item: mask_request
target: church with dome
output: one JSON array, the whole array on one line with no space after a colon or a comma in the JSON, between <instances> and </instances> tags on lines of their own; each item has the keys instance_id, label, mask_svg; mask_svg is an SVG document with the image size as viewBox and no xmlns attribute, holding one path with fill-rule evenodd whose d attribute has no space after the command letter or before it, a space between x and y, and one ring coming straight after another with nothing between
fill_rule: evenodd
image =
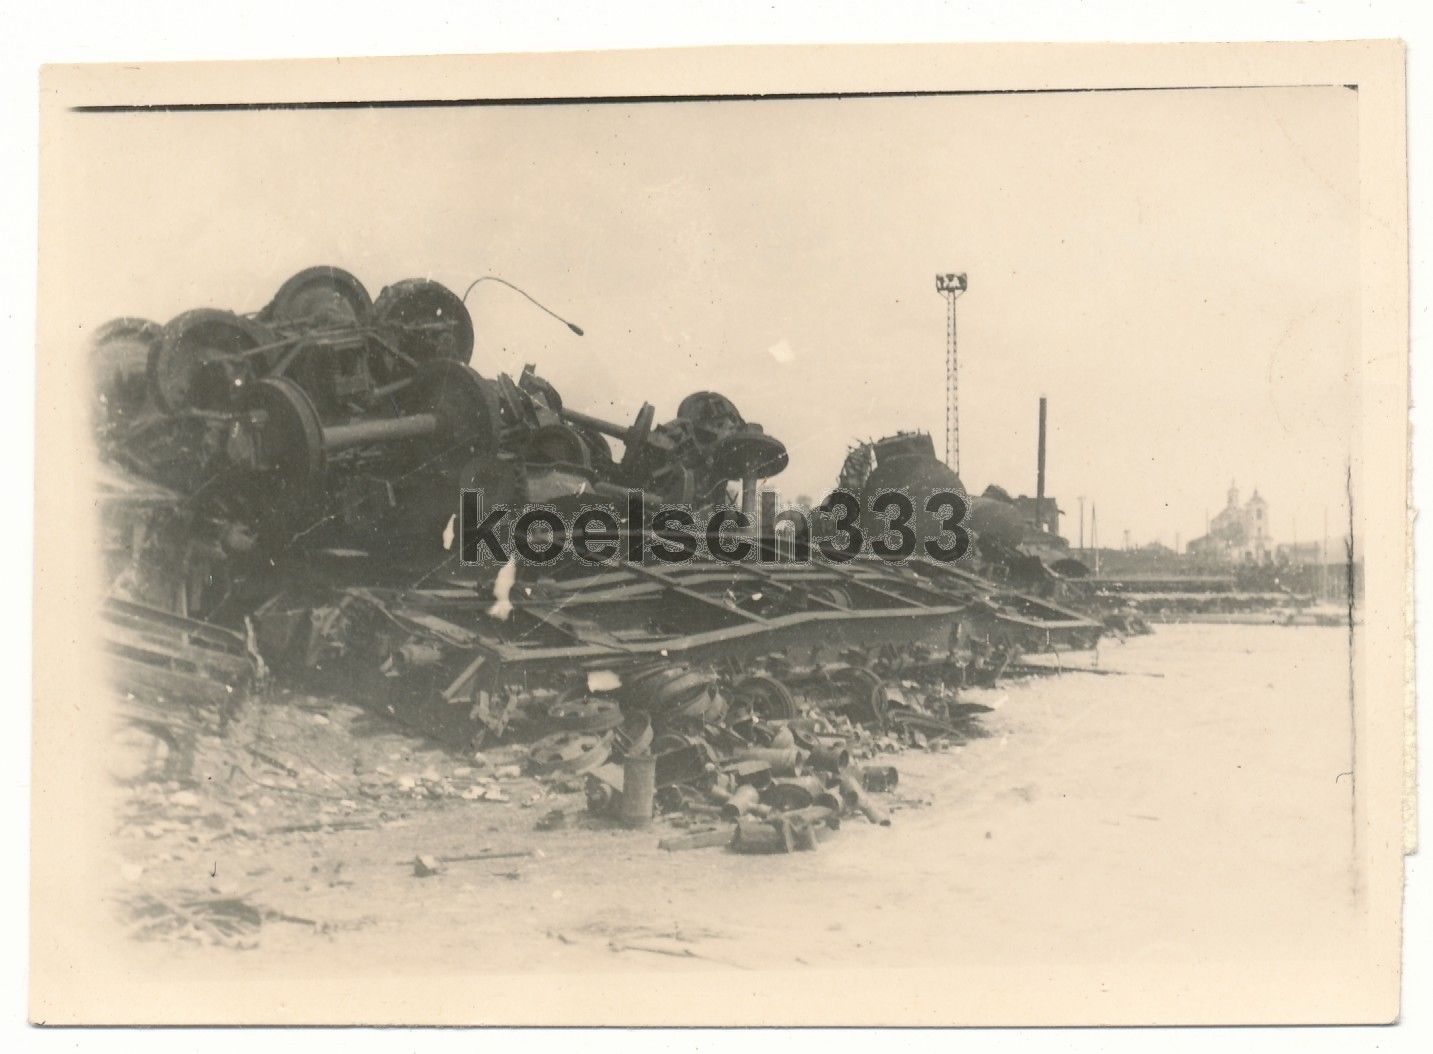
<instances>
[{"instance_id":1,"label":"church with dome","mask_svg":"<svg viewBox=\"0 0 1433 1054\"><path fill-rule=\"evenodd\" d=\"M1225 508L1211 519L1206 534L1189 542L1187 548L1188 554L1206 559L1235 563L1264 563L1272 560L1274 547L1269 532L1268 505L1255 488L1246 502L1241 503L1239 487L1231 481Z\"/></svg>"}]
</instances>

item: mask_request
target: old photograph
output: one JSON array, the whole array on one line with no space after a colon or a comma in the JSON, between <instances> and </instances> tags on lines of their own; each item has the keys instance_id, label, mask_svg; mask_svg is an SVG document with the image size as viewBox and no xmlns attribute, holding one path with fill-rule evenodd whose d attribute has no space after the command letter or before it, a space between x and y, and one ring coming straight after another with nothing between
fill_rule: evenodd
<instances>
[{"instance_id":1,"label":"old photograph","mask_svg":"<svg viewBox=\"0 0 1433 1054\"><path fill-rule=\"evenodd\" d=\"M1407 791L1407 329L1401 48L1352 45L838 49L48 68L42 95L32 1016L56 1023L1013 1024L1379 1022L1398 1016L1401 858L1416 832Z\"/></svg>"}]
</instances>

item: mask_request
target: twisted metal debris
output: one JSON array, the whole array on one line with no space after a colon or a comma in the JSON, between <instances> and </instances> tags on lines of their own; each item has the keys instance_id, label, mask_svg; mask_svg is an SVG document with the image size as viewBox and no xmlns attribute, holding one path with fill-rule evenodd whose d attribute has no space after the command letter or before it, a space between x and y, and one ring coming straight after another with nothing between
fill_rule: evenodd
<instances>
[{"instance_id":1,"label":"twisted metal debris","mask_svg":"<svg viewBox=\"0 0 1433 1054\"><path fill-rule=\"evenodd\" d=\"M712 507L787 467L787 448L718 392L693 392L663 424L645 401L626 424L576 410L534 368L488 377L473 368L474 324L461 298L431 279L402 279L372 298L357 277L335 267L312 267L289 278L263 309L247 314L201 307L161 324L126 317L99 329L93 347L95 433L104 466L102 509L111 592L110 645L134 686L161 678L241 687L269 667L283 682L342 690L461 752L511 741L529 743L527 769L541 779L582 779L593 812L637 825L653 810L721 820L717 841L751 853L815 847L846 816L888 819L872 795L893 785L892 775L868 776L859 765L884 751L977 735L981 708L960 699L963 686L992 681L1022 652L1092 647L1103 627L1078 613L958 567L917 559L898 565L862 558L845 565L628 563L594 567L567 561L514 575L493 607L493 574L460 565L445 541L463 487L510 506L607 503L620 517L633 490L662 503ZM924 436L897 436L851 455L841 477L858 489L890 477L947 486ZM654 758L649 806L623 766Z\"/></svg>"}]
</instances>

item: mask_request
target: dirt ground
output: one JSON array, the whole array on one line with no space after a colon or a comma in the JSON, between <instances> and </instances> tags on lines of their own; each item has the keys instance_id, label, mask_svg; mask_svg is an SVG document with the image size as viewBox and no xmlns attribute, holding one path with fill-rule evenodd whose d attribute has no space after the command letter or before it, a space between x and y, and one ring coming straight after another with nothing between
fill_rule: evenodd
<instances>
[{"instance_id":1,"label":"dirt ground","mask_svg":"<svg viewBox=\"0 0 1433 1054\"><path fill-rule=\"evenodd\" d=\"M969 696L997 708L983 719L989 735L946 752L909 751L890 757L901 771L890 828L851 819L816 852L748 857L719 848L670 853L656 847L669 823L634 833L586 819L580 789L551 795L529 779L493 779L506 757L496 751L480 763L442 754L347 704L304 697L281 697L251 706L243 721L254 751L200 760L198 790L176 783L133 791L117 842L117 897L229 896L263 910L263 924L231 947L175 938L132 939L136 969L222 970L229 976L301 976L308 965L353 972L598 971L907 966L956 962L1237 960L1251 949L1283 948L1290 959L1319 957L1352 920L1348 741L1327 731L1346 728L1346 631L1321 627L1161 626L1154 635L1101 645L1098 670L1014 681ZM413 857L528 852L534 855L450 863L437 875L415 876ZM537 830L538 821L559 808L568 815L559 829ZM1197 873L1203 896L1177 895ZM1309 897L1328 908L1323 918L1308 917ZM1065 662L1089 666L1087 652Z\"/></svg>"}]
</instances>

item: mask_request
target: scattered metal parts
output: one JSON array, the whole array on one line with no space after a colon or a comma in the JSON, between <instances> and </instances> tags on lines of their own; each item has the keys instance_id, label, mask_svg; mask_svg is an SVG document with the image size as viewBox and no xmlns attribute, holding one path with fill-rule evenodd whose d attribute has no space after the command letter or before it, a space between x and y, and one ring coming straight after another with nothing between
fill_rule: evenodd
<instances>
[{"instance_id":1,"label":"scattered metal parts","mask_svg":"<svg viewBox=\"0 0 1433 1054\"><path fill-rule=\"evenodd\" d=\"M813 769L823 772L837 774L845 770L851 763L851 753L844 738L832 736L820 736L813 733L802 732L794 733L797 744L806 752L806 762Z\"/></svg>"},{"instance_id":2,"label":"scattered metal parts","mask_svg":"<svg viewBox=\"0 0 1433 1054\"><path fill-rule=\"evenodd\" d=\"M835 829L832 825L834 814L829 808L812 807L774 815L767 819L742 818L737 821L731 848L736 852L759 854L784 853L815 850L822 839Z\"/></svg>"},{"instance_id":3,"label":"scattered metal parts","mask_svg":"<svg viewBox=\"0 0 1433 1054\"><path fill-rule=\"evenodd\" d=\"M861 785L865 791L878 793L893 790L899 782L899 772L894 766L886 765L874 765L872 766L863 766L860 771Z\"/></svg>"},{"instance_id":4,"label":"scattered metal parts","mask_svg":"<svg viewBox=\"0 0 1433 1054\"><path fill-rule=\"evenodd\" d=\"M618 728L624 721L620 706L614 701L605 698L582 698L561 700L553 704L548 710L547 717L552 726L561 730L600 734ZM650 722L647 726L650 740Z\"/></svg>"},{"instance_id":5,"label":"scattered metal parts","mask_svg":"<svg viewBox=\"0 0 1433 1054\"><path fill-rule=\"evenodd\" d=\"M779 811L799 809L810 807L826 792L825 784L818 778L809 776L773 780L762 794L763 801Z\"/></svg>"},{"instance_id":6,"label":"scattered metal parts","mask_svg":"<svg viewBox=\"0 0 1433 1054\"><path fill-rule=\"evenodd\" d=\"M731 845L736 830L732 825L701 831L696 831L664 838L659 841L658 848L669 851L678 851Z\"/></svg>"},{"instance_id":7,"label":"scattered metal parts","mask_svg":"<svg viewBox=\"0 0 1433 1054\"><path fill-rule=\"evenodd\" d=\"M625 777L622 766L609 763L596 766L586 774L585 793L588 810L593 813L604 814L614 814L620 803Z\"/></svg>"},{"instance_id":8,"label":"scattered metal parts","mask_svg":"<svg viewBox=\"0 0 1433 1054\"><path fill-rule=\"evenodd\" d=\"M731 848L736 852L754 854L789 853L795 850L795 840L789 825L771 823L765 820L746 818L737 821Z\"/></svg>"},{"instance_id":9,"label":"scattered metal parts","mask_svg":"<svg viewBox=\"0 0 1433 1054\"><path fill-rule=\"evenodd\" d=\"M711 802L721 800L725 791L715 785L703 791L694 785L678 784L668 784L657 789L654 799L656 809L663 814L671 813L720 815L720 808Z\"/></svg>"},{"instance_id":10,"label":"scattered metal parts","mask_svg":"<svg viewBox=\"0 0 1433 1054\"><path fill-rule=\"evenodd\" d=\"M962 738L968 734L968 729L964 729L941 719L918 713L906 711L898 711L891 714L891 723L904 729L917 731L930 738L941 737L953 737Z\"/></svg>"},{"instance_id":11,"label":"scattered metal parts","mask_svg":"<svg viewBox=\"0 0 1433 1054\"><path fill-rule=\"evenodd\" d=\"M855 776L848 773L841 776L840 783L840 792L845 805L862 813L870 823L888 827L892 823L889 813L871 799Z\"/></svg>"},{"instance_id":12,"label":"scattered metal parts","mask_svg":"<svg viewBox=\"0 0 1433 1054\"><path fill-rule=\"evenodd\" d=\"M653 739L653 729L650 715L643 711L637 710L622 718L621 724L614 732L613 751L624 756L649 752Z\"/></svg>"},{"instance_id":13,"label":"scattered metal parts","mask_svg":"<svg viewBox=\"0 0 1433 1054\"><path fill-rule=\"evenodd\" d=\"M623 682L623 696L632 706L655 715L681 709L706 696L712 684L711 675L682 664L665 662L628 673Z\"/></svg>"},{"instance_id":14,"label":"scattered metal parts","mask_svg":"<svg viewBox=\"0 0 1433 1054\"><path fill-rule=\"evenodd\" d=\"M735 819L751 811L761 803L761 793L754 785L746 784L737 787L728 797L721 807L721 814L728 819Z\"/></svg>"},{"instance_id":15,"label":"scattered metal parts","mask_svg":"<svg viewBox=\"0 0 1433 1054\"><path fill-rule=\"evenodd\" d=\"M757 761L766 765L773 776L798 776L803 759L803 753L793 746L786 748L768 748L748 747L735 752L734 757L744 761Z\"/></svg>"},{"instance_id":16,"label":"scattered metal parts","mask_svg":"<svg viewBox=\"0 0 1433 1054\"><path fill-rule=\"evenodd\" d=\"M652 821L654 803L656 763L652 756L645 754L632 754L627 756L623 768L623 785L620 807L621 823L630 828L643 827Z\"/></svg>"},{"instance_id":17,"label":"scattered metal parts","mask_svg":"<svg viewBox=\"0 0 1433 1054\"><path fill-rule=\"evenodd\" d=\"M733 694L738 703L749 707L756 717L769 721L790 720L799 717L799 711L790 690L777 679L764 675L755 675L743 679L734 687Z\"/></svg>"},{"instance_id":18,"label":"scattered metal parts","mask_svg":"<svg viewBox=\"0 0 1433 1054\"><path fill-rule=\"evenodd\" d=\"M607 739L593 735L575 732L558 732L544 737L533 744L529 751L529 757L536 772L546 774L556 772L575 774L589 771L604 763L611 750Z\"/></svg>"},{"instance_id":19,"label":"scattered metal parts","mask_svg":"<svg viewBox=\"0 0 1433 1054\"><path fill-rule=\"evenodd\" d=\"M769 762L761 760L740 760L723 765L723 772L729 775L737 785L748 784L754 785L759 789L770 785L772 781L771 768Z\"/></svg>"},{"instance_id":20,"label":"scattered metal parts","mask_svg":"<svg viewBox=\"0 0 1433 1054\"><path fill-rule=\"evenodd\" d=\"M659 787L675 784L693 783L702 779L715 767L715 758L709 745L700 737L665 735L655 738L651 749L656 758L656 782Z\"/></svg>"}]
</instances>

